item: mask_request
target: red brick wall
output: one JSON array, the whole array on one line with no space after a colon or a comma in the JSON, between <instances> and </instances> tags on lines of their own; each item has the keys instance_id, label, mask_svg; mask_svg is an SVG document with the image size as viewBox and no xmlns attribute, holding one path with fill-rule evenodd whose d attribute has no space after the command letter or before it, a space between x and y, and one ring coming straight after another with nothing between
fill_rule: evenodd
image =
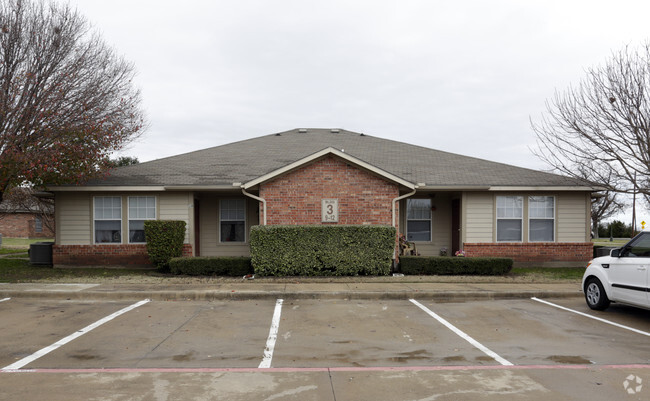
<instances>
[{"instance_id":1,"label":"red brick wall","mask_svg":"<svg viewBox=\"0 0 650 401\"><path fill-rule=\"evenodd\" d=\"M35 215L30 213L4 213L0 215L0 233L3 237L26 238L50 238L54 237L54 233L49 230L45 224L42 225L43 232L38 233L35 231Z\"/></svg>"},{"instance_id":2,"label":"red brick wall","mask_svg":"<svg viewBox=\"0 0 650 401\"><path fill-rule=\"evenodd\" d=\"M260 185L260 196L267 201L267 225L284 224L290 225L309 224L321 224L321 199L336 198L339 203L339 224L379 224L388 225L392 224L392 200L400 195L398 186L363 170L349 165L339 158L329 156L297 170Z\"/></svg>"},{"instance_id":3,"label":"red brick wall","mask_svg":"<svg viewBox=\"0 0 650 401\"><path fill-rule=\"evenodd\" d=\"M147 253L145 244L117 244L113 245L53 245L53 265L87 265L91 266L98 265L151 265ZM192 248L191 244L184 244L183 249L183 256L192 256Z\"/></svg>"},{"instance_id":4,"label":"red brick wall","mask_svg":"<svg viewBox=\"0 0 650 401\"><path fill-rule=\"evenodd\" d=\"M589 242L587 243L465 243L463 247L467 256L472 257L505 257L512 258L516 262L587 262L593 258L593 244Z\"/></svg>"}]
</instances>

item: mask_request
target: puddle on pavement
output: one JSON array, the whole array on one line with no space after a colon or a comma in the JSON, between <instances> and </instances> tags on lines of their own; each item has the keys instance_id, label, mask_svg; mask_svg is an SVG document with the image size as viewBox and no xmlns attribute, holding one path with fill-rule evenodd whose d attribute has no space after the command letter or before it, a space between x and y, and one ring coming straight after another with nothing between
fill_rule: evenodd
<instances>
[{"instance_id":1,"label":"puddle on pavement","mask_svg":"<svg viewBox=\"0 0 650 401\"><path fill-rule=\"evenodd\" d=\"M105 359L98 355L90 353L82 352L78 352L73 354L69 354L69 357L75 359L85 361L94 360Z\"/></svg>"},{"instance_id":2,"label":"puddle on pavement","mask_svg":"<svg viewBox=\"0 0 650 401\"><path fill-rule=\"evenodd\" d=\"M559 363L564 364L592 364L591 361L580 356L553 355L546 358L548 360Z\"/></svg>"},{"instance_id":3,"label":"puddle on pavement","mask_svg":"<svg viewBox=\"0 0 650 401\"><path fill-rule=\"evenodd\" d=\"M432 354L423 349L417 350L409 352L405 352L398 354L399 355L388 359L394 362L405 363L412 360L428 360L432 359Z\"/></svg>"},{"instance_id":4,"label":"puddle on pavement","mask_svg":"<svg viewBox=\"0 0 650 401\"><path fill-rule=\"evenodd\" d=\"M458 355L456 356L450 356L442 358L442 361L447 362L453 362L466 361L466 358L462 356Z\"/></svg>"},{"instance_id":5,"label":"puddle on pavement","mask_svg":"<svg viewBox=\"0 0 650 401\"><path fill-rule=\"evenodd\" d=\"M194 352L189 352L189 353L177 355L174 355L172 359L175 361L179 362L183 362L190 361L194 359Z\"/></svg>"}]
</instances>

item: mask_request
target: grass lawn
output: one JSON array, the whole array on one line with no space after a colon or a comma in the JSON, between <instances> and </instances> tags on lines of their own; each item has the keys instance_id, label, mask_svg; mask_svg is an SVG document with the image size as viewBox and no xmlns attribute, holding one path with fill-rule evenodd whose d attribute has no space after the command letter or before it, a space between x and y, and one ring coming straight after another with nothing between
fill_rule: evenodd
<instances>
[{"instance_id":1,"label":"grass lawn","mask_svg":"<svg viewBox=\"0 0 650 401\"><path fill-rule=\"evenodd\" d=\"M620 247L626 244L630 239L628 238L615 238L610 243L609 238L600 238L596 239L592 239L592 241L595 246L616 247Z\"/></svg>"},{"instance_id":2,"label":"grass lawn","mask_svg":"<svg viewBox=\"0 0 650 401\"><path fill-rule=\"evenodd\" d=\"M38 242L52 242L55 240L51 238L25 239L26 238L10 238L2 237L2 247L0 251L6 247L16 249L22 249L26 250L29 249L30 244Z\"/></svg>"},{"instance_id":3,"label":"grass lawn","mask_svg":"<svg viewBox=\"0 0 650 401\"><path fill-rule=\"evenodd\" d=\"M27 251L25 249L5 248L0 248L0 255L20 254L25 255L27 254Z\"/></svg>"},{"instance_id":4,"label":"grass lawn","mask_svg":"<svg viewBox=\"0 0 650 401\"><path fill-rule=\"evenodd\" d=\"M47 279L70 278L84 278L93 279L130 276L156 276L161 277L166 275L153 270L129 269L82 268L56 268L32 265L26 260L20 259L0 258L0 282L8 283L29 282Z\"/></svg>"}]
</instances>

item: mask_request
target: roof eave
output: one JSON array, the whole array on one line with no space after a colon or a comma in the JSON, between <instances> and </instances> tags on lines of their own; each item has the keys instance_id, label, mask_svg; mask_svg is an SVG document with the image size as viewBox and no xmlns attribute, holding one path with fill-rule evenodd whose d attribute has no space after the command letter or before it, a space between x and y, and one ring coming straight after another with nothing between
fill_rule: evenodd
<instances>
[{"instance_id":1,"label":"roof eave","mask_svg":"<svg viewBox=\"0 0 650 401\"><path fill-rule=\"evenodd\" d=\"M574 185L576 186L490 186L489 191L499 192L508 191L515 191L519 192L528 191L580 191L589 192L603 190L599 187L585 186Z\"/></svg>"},{"instance_id":2,"label":"roof eave","mask_svg":"<svg viewBox=\"0 0 650 401\"><path fill-rule=\"evenodd\" d=\"M164 191L166 187L162 186L53 186L47 188L47 192L131 192L136 191L140 192L159 191Z\"/></svg>"}]
</instances>

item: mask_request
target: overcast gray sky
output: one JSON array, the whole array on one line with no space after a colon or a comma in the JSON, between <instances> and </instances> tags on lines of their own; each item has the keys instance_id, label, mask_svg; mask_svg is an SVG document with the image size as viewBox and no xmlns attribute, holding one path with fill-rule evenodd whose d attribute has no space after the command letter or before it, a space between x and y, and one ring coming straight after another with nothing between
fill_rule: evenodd
<instances>
[{"instance_id":1,"label":"overcast gray sky","mask_svg":"<svg viewBox=\"0 0 650 401\"><path fill-rule=\"evenodd\" d=\"M135 64L138 72L136 84L141 90L151 127L143 137L123 153L145 161L299 127L343 128L376 136L540 170L546 167L528 150L536 142L528 118L538 118L544 110L545 100L583 77L586 67L604 63L612 52L628 44L637 45L649 38L650 2L641 0L595 1L550 0L358 1L212 0L70 0L90 21L109 44Z\"/></svg>"}]
</instances>

